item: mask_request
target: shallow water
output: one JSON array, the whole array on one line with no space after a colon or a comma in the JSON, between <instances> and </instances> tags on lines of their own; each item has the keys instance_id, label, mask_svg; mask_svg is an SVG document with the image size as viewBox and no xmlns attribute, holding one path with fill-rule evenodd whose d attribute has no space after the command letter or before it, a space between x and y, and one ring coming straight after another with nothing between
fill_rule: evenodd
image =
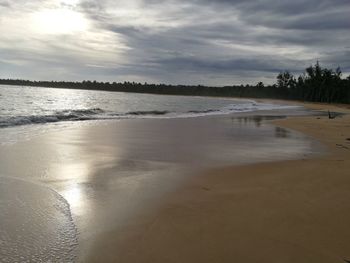
<instances>
[{"instance_id":1,"label":"shallow water","mask_svg":"<svg viewBox=\"0 0 350 263\"><path fill-rule=\"evenodd\" d=\"M47 130L54 130L74 124L90 121L130 119L139 118L183 118L246 112L261 110L288 108L295 108L295 106L280 105L265 103L258 103L252 100L242 99L233 99L185 96L172 96L100 91L42 88L34 87L4 86L0 85L0 127L1 131L0 136L0 143L16 142L22 137L29 137Z\"/></svg>"},{"instance_id":2,"label":"shallow water","mask_svg":"<svg viewBox=\"0 0 350 263\"><path fill-rule=\"evenodd\" d=\"M0 177L0 262L72 262L76 259L77 237L77 230L71 217L69 204L60 195L45 186L13 178Z\"/></svg>"}]
</instances>

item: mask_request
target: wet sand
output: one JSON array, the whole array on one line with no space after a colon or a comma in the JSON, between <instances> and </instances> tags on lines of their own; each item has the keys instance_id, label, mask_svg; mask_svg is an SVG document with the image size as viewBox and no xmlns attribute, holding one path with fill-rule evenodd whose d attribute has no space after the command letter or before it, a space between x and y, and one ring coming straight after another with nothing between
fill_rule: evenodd
<instances>
[{"instance_id":1,"label":"wet sand","mask_svg":"<svg viewBox=\"0 0 350 263\"><path fill-rule=\"evenodd\" d=\"M0 147L0 175L18 178L30 182L38 182L56 191L67 200L78 234L77 261L84 262L313 262L336 262L348 257L350 232L346 224L350 221L348 188L349 184L349 144L343 137L349 134L348 116L330 120L313 116L280 119L286 112L275 111L227 116L164 120L128 120L74 128L45 134L24 142ZM325 148L303 132L322 141L329 148L330 154L323 156Z\"/></svg>"},{"instance_id":2,"label":"wet sand","mask_svg":"<svg viewBox=\"0 0 350 263\"><path fill-rule=\"evenodd\" d=\"M172 194L149 220L140 225L126 241L122 242L123 247L121 256L106 253L120 244L113 239L118 232L111 232L101 236L89 258L91 262L97 262L101 255L104 261L133 262L285 262L343 262L350 259L350 190L350 116L346 115L335 119L324 117L300 117L274 121L275 125L297 130L317 138L327 146L328 154L322 157L239 166L233 166L209 170L199 176L191 177L185 185ZM349 109L325 105L309 104L308 107L316 109L328 109L349 114Z\"/></svg>"}]
</instances>

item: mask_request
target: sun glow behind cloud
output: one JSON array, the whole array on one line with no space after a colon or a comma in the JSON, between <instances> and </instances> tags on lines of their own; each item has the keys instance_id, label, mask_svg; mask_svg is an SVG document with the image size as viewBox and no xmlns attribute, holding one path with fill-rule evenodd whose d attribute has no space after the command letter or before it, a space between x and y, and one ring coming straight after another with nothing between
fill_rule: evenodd
<instances>
[{"instance_id":1,"label":"sun glow behind cloud","mask_svg":"<svg viewBox=\"0 0 350 263\"><path fill-rule=\"evenodd\" d=\"M39 33L50 34L68 34L85 31L88 29L88 23L87 19L85 19L83 15L77 12L67 9L47 9L37 12L33 14L33 27L35 31Z\"/></svg>"}]
</instances>

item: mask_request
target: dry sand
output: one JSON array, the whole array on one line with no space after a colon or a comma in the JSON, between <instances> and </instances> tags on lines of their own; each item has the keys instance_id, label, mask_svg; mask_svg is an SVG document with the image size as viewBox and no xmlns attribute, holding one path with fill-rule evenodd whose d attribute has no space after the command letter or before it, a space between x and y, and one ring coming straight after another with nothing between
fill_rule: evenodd
<instances>
[{"instance_id":1,"label":"dry sand","mask_svg":"<svg viewBox=\"0 0 350 263\"><path fill-rule=\"evenodd\" d=\"M86 260L92 262L254 262L306 262L324 262L335 263L350 259L350 115L346 115L333 119L326 117L296 117L275 121L276 125L296 130L312 136L325 144L328 149L328 155L316 158L228 167L209 170L203 174L190 178L186 184L171 195L156 212L130 223L130 228L106 232L97 237ZM306 107L349 113L349 108L309 103Z\"/></svg>"}]
</instances>

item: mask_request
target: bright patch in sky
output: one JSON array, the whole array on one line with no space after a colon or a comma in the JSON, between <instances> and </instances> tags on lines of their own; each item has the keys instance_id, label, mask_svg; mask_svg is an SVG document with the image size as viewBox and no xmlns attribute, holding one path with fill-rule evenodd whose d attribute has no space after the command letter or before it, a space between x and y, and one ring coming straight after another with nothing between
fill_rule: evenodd
<instances>
[{"instance_id":1,"label":"bright patch in sky","mask_svg":"<svg viewBox=\"0 0 350 263\"><path fill-rule=\"evenodd\" d=\"M68 34L73 33L79 31L86 31L88 28L88 22L81 13L66 9L47 9L38 12L34 14L34 27L39 33L50 34Z\"/></svg>"}]
</instances>

